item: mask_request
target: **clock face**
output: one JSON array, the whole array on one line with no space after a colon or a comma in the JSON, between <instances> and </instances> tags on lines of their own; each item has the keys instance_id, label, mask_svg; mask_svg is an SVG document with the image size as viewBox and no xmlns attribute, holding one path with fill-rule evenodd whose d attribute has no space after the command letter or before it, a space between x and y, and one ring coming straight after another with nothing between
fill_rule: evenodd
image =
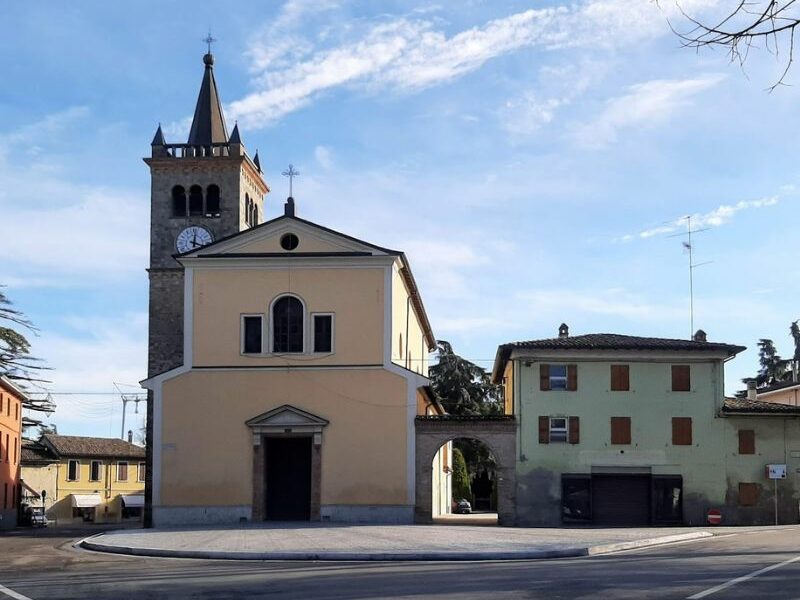
<instances>
[{"instance_id":1,"label":"clock face","mask_svg":"<svg viewBox=\"0 0 800 600\"><path fill-rule=\"evenodd\" d=\"M185 253L197 249L213 242L213 237L209 231L202 227L198 226L191 226L182 230L177 237L176 242L176 247L179 253Z\"/></svg>"}]
</instances>

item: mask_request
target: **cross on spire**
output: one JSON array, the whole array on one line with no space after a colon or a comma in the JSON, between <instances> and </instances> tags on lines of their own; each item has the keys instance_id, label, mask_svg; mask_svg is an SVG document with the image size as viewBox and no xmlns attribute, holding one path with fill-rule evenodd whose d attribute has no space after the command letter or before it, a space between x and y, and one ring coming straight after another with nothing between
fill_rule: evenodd
<instances>
[{"instance_id":1,"label":"cross on spire","mask_svg":"<svg viewBox=\"0 0 800 600\"><path fill-rule=\"evenodd\" d=\"M210 28L207 36L203 41L207 44L208 48L208 54L211 54L211 47L213 43L217 41L217 39L212 37L212 35L210 30Z\"/></svg>"},{"instance_id":2,"label":"cross on spire","mask_svg":"<svg viewBox=\"0 0 800 600\"><path fill-rule=\"evenodd\" d=\"M289 178L290 186L289 197L293 197L293 181L294 177L296 177L300 175L299 171L295 170L291 162L288 166L288 169L283 171L282 175Z\"/></svg>"}]
</instances>

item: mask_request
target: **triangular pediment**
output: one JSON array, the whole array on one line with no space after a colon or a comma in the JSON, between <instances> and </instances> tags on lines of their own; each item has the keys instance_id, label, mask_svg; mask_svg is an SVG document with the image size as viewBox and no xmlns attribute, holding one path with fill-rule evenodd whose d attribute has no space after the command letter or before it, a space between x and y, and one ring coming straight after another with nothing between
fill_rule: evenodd
<instances>
[{"instance_id":1,"label":"triangular pediment","mask_svg":"<svg viewBox=\"0 0 800 600\"><path fill-rule=\"evenodd\" d=\"M251 419L245 422L249 427L261 429L270 428L280 429L289 428L320 428L326 426L329 422L325 419L297 408L290 405L283 405Z\"/></svg>"},{"instance_id":2,"label":"triangular pediment","mask_svg":"<svg viewBox=\"0 0 800 600\"><path fill-rule=\"evenodd\" d=\"M381 247L293 216L283 216L213 243L203 248L186 254L186 257L216 257L277 256L342 255L397 256L399 252ZM296 246L288 249L282 241L288 234L293 234L297 242Z\"/></svg>"}]
</instances>

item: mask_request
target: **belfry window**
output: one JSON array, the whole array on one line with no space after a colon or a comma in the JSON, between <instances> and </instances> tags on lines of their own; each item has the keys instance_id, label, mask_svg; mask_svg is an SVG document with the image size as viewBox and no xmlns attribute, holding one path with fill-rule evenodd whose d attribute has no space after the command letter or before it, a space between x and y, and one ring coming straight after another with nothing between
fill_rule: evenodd
<instances>
[{"instance_id":1,"label":"belfry window","mask_svg":"<svg viewBox=\"0 0 800 600\"><path fill-rule=\"evenodd\" d=\"M184 187L179 185L177 185L172 188L172 215L175 217L185 217L187 213L186 193Z\"/></svg>"},{"instance_id":2,"label":"belfry window","mask_svg":"<svg viewBox=\"0 0 800 600\"><path fill-rule=\"evenodd\" d=\"M272 351L276 353L302 353L304 336L304 307L300 300L292 296L283 296L273 303L272 314L272 330L273 334Z\"/></svg>"},{"instance_id":3,"label":"belfry window","mask_svg":"<svg viewBox=\"0 0 800 600\"><path fill-rule=\"evenodd\" d=\"M245 208L244 206L245 224L251 226L252 224L250 219L251 215L250 207L251 203L250 198L247 193L245 196Z\"/></svg>"},{"instance_id":4,"label":"belfry window","mask_svg":"<svg viewBox=\"0 0 800 600\"><path fill-rule=\"evenodd\" d=\"M189 212L190 216L201 216L204 214L203 207L203 195L202 188L198 185L194 185L190 187L189 202Z\"/></svg>"},{"instance_id":5,"label":"belfry window","mask_svg":"<svg viewBox=\"0 0 800 600\"><path fill-rule=\"evenodd\" d=\"M206 194L206 217L220 217L220 191L218 186L214 184L208 186Z\"/></svg>"}]
</instances>

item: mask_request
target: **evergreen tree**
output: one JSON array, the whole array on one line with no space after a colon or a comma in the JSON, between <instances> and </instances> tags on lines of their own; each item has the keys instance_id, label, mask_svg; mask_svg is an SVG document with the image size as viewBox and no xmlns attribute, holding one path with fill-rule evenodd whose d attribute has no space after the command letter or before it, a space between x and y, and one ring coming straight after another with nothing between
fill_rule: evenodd
<instances>
[{"instance_id":1,"label":"evergreen tree","mask_svg":"<svg viewBox=\"0 0 800 600\"><path fill-rule=\"evenodd\" d=\"M453 452L452 494L455 501L463 499L472 500L472 495L469 475L466 466L464 458L460 450L454 447Z\"/></svg>"},{"instance_id":2,"label":"evergreen tree","mask_svg":"<svg viewBox=\"0 0 800 600\"><path fill-rule=\"evenodd\" d=\"M759 355L759 371L756 380L759 387L766 386L781 380L785 372L785 366L786 362L779 356L772 340L763 338L758 341Z\"/></svg>"},{"instance_id":3,"label":"evergreen tree","mask_svg":"<svg viewBox=\"0 0 800 600\"><path fill-rule=\"evenodd\" d=\"M429 375L432 387L447 412L453 415L490 415L503 413L502 394L501 386L492 384L490 375L486 370L454 353L452 346L446 341L438 340L438 363L429 369Z\"/></svg>"}]
</instances>

